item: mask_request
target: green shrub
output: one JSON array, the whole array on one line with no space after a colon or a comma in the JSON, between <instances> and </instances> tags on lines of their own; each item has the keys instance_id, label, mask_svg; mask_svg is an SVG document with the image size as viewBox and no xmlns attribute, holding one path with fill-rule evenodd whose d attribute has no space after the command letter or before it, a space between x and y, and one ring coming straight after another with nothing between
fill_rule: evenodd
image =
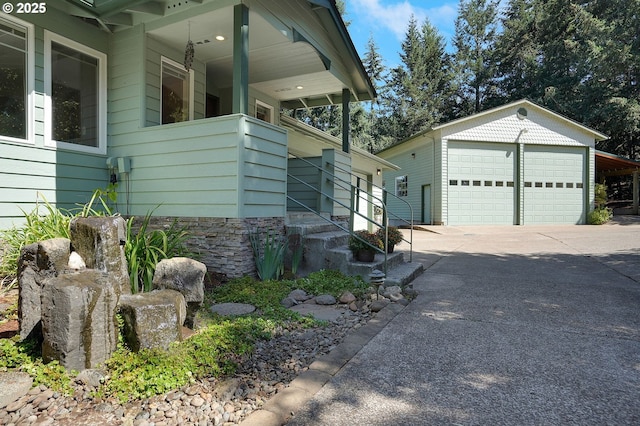
<instances>
[{"instance_id":1,"label":"green shrub","mask_svg":"<svg viewBox=\"0 0 640 426\"><path fill-rule=\"evenodd\" d=\"M590 212L589 213L587 218L588 224L595 225L599 225L607 223L613 216L613 213L611 209L607 207L600 207L602 208L597 208Z\"/></svg>"},{"instance_id":2,"label":"green shrub","mask_svg":"<svg viewBox=\"0 0 640 426\"><path fill-rule=\"evenodd\" d=\"M252 232L249 236L256 266L257 276L264 281L274 279L279 279L284 273L284 262L287 246L286 241L275 233L269 230L266 235L264 243L261 247L260 236L258 231Z\"/></svg>"},{"instance_id":3,"label":"green shrub","mask_svg":"<svg viewBox=\"0 0 640 426\"><path fill-rule=\"evenodd\" d=\"M131 217L127 222L126 231L126 239L124 250L131 282L131 293L146 292L152 291L152 281L156 266L161 260L178 256L195 257L193 253L188 250L186 244L189 235L185 227L180 227L175 220L167 230L149 230L152 212L145 216L137 233L133 229L135 217Z\"/></svg>"}]
</instances>

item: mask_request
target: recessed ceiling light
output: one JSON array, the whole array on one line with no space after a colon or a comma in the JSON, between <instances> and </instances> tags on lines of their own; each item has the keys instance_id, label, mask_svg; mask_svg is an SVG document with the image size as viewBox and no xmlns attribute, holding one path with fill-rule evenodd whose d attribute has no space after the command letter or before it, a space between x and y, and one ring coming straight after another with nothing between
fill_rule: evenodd
<instances>
[{"instance_id":1,"label":"recessed ceiling light","mask_svg":"<svg viewBox=\"0 0 640 426\"><path fill-rule=\"evenodd\" d=\"M224 41L225 39L225 37L221 35L218 35L214 38L216 38L216 40L220 41Z\"/></svg>"},{"instance_id":2,"label":"recessed ceiling light","mask_svg":"<svg viewBox=\"0 0 640 426\"><path fill-rule=\"evenodd\" d=\"M296 85L296 89L301 90L304 88L302 85L298 85L297 87Z\"/></svg>"}]
</instances>

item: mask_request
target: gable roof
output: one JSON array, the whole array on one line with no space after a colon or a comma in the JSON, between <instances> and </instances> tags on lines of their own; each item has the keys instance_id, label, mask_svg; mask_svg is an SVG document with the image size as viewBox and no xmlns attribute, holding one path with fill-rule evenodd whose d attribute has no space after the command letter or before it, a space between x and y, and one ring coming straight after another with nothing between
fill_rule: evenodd
<instances>
[{"instance_id":1,"label":"gable roof","mask_svg":"<svg viewBox=\"0 0 640 426\"><path fill-rule=\"evenodd\" d=\"M465 117L450 121L446 123L436 125L415 134L378 152L380 153L413 140L421 136L426 135L432 132L442 130L467 122L478 119L478 118L516 107L526 107L540 111L551 116L555 119L563 122L568 125L572 126L592 135L596 141L607 140L609 136L590 128L580 123L539 105L527 99L523 99L514 102L508 103L504 105L479 112Z\"/></svg>"}]
</instances>

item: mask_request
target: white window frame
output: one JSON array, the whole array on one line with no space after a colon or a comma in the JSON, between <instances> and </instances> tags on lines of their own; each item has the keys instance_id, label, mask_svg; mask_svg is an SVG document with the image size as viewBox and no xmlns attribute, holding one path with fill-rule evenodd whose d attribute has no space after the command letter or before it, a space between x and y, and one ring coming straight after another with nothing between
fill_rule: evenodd
<instances>
[{"instance_id":1,"label":"white window frame","mask_svg":"<svg viewBox=\"0 0 640 426\"><path fill-rule=\"evenodd\" d=\"M408 176L406 175L402 175L404 176L399 176L395 178L395 195L398 197L407 197L408 195Z\"/></svg>"},{"instance_id":2,"label":"white window frame","mask_svg":"<svg viewBox=\"0 0 640 426\"><path fill-rule=\"evenodd\" d=\"M258 107L263 108L268 110L269 112L269 120L262 120L269 123L274 124L274 107L271 105L256 99L255 108L255 118L258 118Z\"/></svg>"},{"instance_id":3,"label":"white window frame","mask_svg":"<svg viewBox=\"0 0 640 426\"><path fill-rule=\"evenodd\" d=\"M194 84L195 80L194 75L194 70L192 69L188 71L185 70L184 65L164 56L161 56L160 69L160 83L159 87L160 93L160 119L159 121L161 125L177 124L173 123L162 124L163 111L162 88L162 79L164 64L166 64L188 74L189 76L188 85L189 83L189 116L187 121L191 121L194 120L194 107L195 103L194 101L195 95Z\"/></svg>"},{"instance_id":4,"label":"white window frame","mask_svg":"<svg viewBox=\"0 0 640 426\"><path fill-rule=\"evenodd\" d=\"M27 55L26 68L26 87L27 93L25 98L26 102L25 109L26 114L25 139L0 134L0 140L35 145L35 137L33 119L34 121L34 112L35 68L35 51L34 28L33 24L28 23L7 14L3 14L0 19L9 23L9 25L14 25L22 28L26 34Z\"/></svg>"},{"instance_id":5,"label":"white window frame","mask_svg":"<svg viewBox=\"0 0 640 426\"><path fill-rule=\"evenodd\" d=\"M77 42L49 31L45 30L44 34L45 82L45 145L51 147L90 153L102 154L106 154L107 148L107 55L94 49L88 47ZM98 142L97 147L92 147L61 141L57 141L53 139L53 124L52 85L51 48L52 42L58 43L87 55L97 58L98 64L98 128L97 132Z\"/></svg>"}]
</instances>

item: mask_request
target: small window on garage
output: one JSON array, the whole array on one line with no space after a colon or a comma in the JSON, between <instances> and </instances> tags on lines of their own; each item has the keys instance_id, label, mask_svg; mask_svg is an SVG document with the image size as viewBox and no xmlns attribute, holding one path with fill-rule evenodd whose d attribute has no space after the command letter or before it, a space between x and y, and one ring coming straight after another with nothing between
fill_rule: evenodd
<instances>
[{"instance_id":1,"label":"small window on garage","mask_svg":"<svg viewBox=\"0 0 640 426\"><path fill-rule=\"evenodd\" d=\"M535 182L535 187L537 188L541 188L543 187L543 183L541 182Z\"/></svg>"},{"instance_id":2,"label":"small window on garage","mask_svg":"<svg viewBox=\"0 0 640 426\"><path fill-rule=\"evenodd\" d=\"M553 188L553 182L546 182L545 185L546 188Z\"/></svg>"},{"instance_id":3,"label":"small window on garage","mask_svg":"<svg viewBox=\"0 0 640 426\"><path fill-rule=\"evenodd\" d=\"M504 186L504 182L502 181L496 181L495 186L500 187Z\"/></svg>"},{"instance_id":4,"label":"small window on garage","mask_svg":"<svg viewBox=\"0 0 640 426\"><path fill-rule=\"evenodd\" d=\"M395 188L396 196L401 197L406 197L408 194L408 178L405 174L405 176L400 176L395 178Z\"/></svg>"},{"instance_id":5,"label":"small window on garage","mask_svg":"<svg viewBox=\"0 0 640 426\"><path fill-rule=\"evenodd\" d=\"M576 188L581 189L583 188L583 183L576 183Z\"/></svg>"},{"instance_id":6,"label":"small window on garage","mask_svg":"<svg viewBox=\"0 0 640 426\"><path fill-rule=\"evenodd\" d=\"M458 180L450 180L449 183L452 186L457 186L458 184Z\"/></svg>"},{"instance_id":7,"label":"small window on garage","mask_svg":"<svg viewBox=\"0 0 640 426\"><path fill-rule=\"evenodd\" d=\"M567 183L566 184L566 188L572 188L574 187L574 183L573 182L569 182Z\"/></svg>"},{"instance_id":8,"label":"small window on garage","mask_svg":"<svg viewBox=\"0 0 640 426\"><path fill-rule=\"evenodd\" d=\"M469 186L469 180L462 180L461 183L462 186Z\"/></svg>"},{"instance_id":9,"label":"small window on garage","mask_svg":"<svg viewBox=\"0 0 640 426\"><path fill-rule=\"evenodd\" d=\"M514 187L514 182L512 181L508 181L507 183L507 187ZM529 187L531 186L529 182ZM526 182L525 185L526 187Z\"/></svg>"},{"instance_id":10,"label":"small window on garage","mask_svg":"<svg viewBox=\"0 0 640 426\"><path fill-rule=\"evenodd\" d=\"M474 180L473 182L473 186L481 186L481 181L479 180Z\"/></svg>"},{"instance_id":11,"label":"small window on garage","mask_svg":"<svg viewBox=\"0 0 640 426\"><path fill-rule=\"evenodd\" d=\"M484 186L492 186L493 184L493 182L491 181L485 181L484 184Z\"/></svg>"},{"instance_id":12,"label":"small window on garage","mask_svg":"<svg viewBox=\"0 0 640 426\"><path fill-rule=\"evenodd\" d=\"M532 187L532 182L525 182L524 186L529 188Z\"/></svg>"},{"instance_id":13,"label":"small window on garage","mask_svg":"<svg viewBox=\"0 0 640 426\"><path fill-rule=\"evenodd\" d=\"M563 188L564 186L565 185L561 182L557 182L556 184L556 188Z\"/></svg>"}]
</instances>

